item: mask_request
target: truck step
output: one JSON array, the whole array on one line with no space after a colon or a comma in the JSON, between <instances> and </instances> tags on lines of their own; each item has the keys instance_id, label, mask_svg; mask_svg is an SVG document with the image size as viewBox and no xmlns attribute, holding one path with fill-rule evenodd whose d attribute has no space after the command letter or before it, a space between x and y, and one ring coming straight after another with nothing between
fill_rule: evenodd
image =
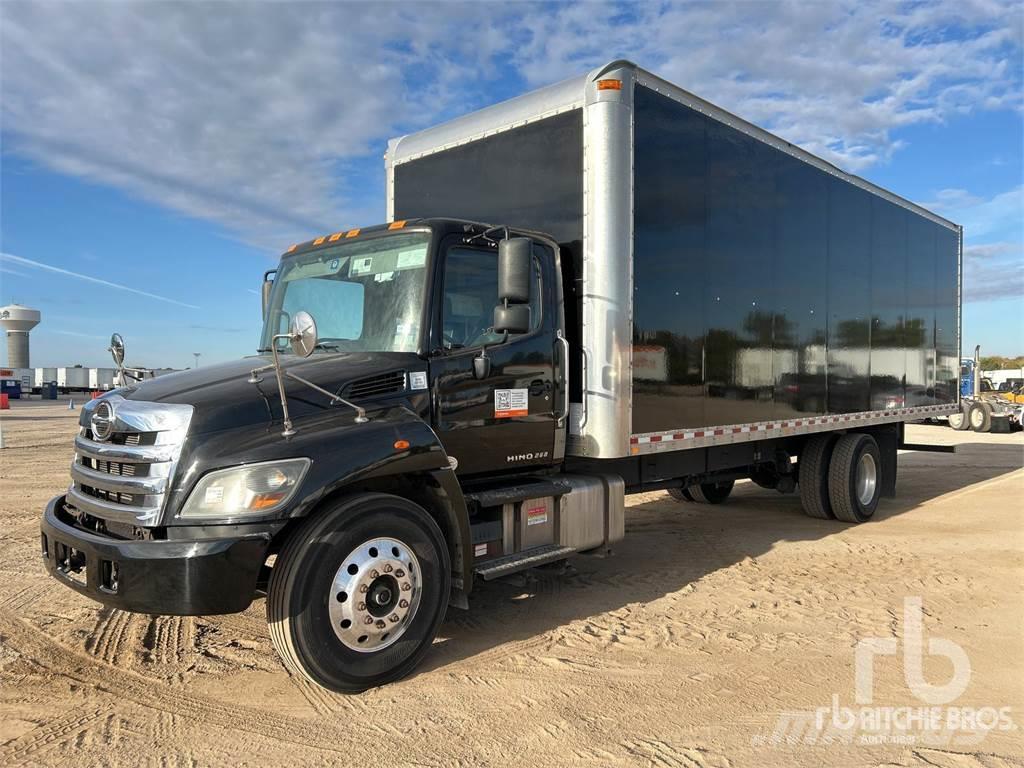
<instances>
[{"instance_id":1,"label":"truck step","mask_svg":"<svg viewBox=\"0 0 1024 768\"><path fill-rule=\"evenodd\" d=\"M563 559L576 552L576 548L552 544L533 548L527 551L494 559L481 564L475 568L475 572L488 581L526 569L543 565Z\"/></svg>"},{"instance_id":2,"label":"truck step","mask_svg":"<svg viewBox=\"0 0 1024 768\"><path fill-rule=\"evenodd\" d=\"M547 480L541 480L522 484L466 493L465 497L468 502L475 502L481 507L492 507L533 498L560 496L568 493L570 489L561 484L557 484Z\"/></svg>"}]
</instances>

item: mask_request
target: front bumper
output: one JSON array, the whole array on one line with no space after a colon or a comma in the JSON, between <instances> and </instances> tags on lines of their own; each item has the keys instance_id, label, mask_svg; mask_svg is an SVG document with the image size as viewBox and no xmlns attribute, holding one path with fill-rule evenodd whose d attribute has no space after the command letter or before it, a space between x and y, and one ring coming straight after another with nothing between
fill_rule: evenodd
<instances>
[{"instance_id":1,"label":"front bumper","mask_svg":"<svg viewBox=\"0 0 1024 768\"><path fill-rule=\"evenodd\" d=\"M118 609L157 615L211 615L240 612L249 606L256 591L257 582L273 534L280 526L267 525L267 530L253 532L249 526L244 534L219 538L188 540L126 540L93 534L76 527L64 508L64 496L59 496L48 502L41 525L42 552L47 569L55 578L94 600Z\"/></svg>"}]
</instances>

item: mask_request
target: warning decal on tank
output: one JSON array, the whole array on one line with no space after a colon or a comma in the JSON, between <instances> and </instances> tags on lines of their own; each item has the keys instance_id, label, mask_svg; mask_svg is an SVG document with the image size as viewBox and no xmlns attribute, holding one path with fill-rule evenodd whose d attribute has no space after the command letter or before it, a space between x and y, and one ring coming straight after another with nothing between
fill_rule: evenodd
<instances>
[{"instance_id":1,"label":"warning decal on tank","mask_svg":"<svg viewBox=\"0 0 1024 768\"><path fill-rule=\"evenodd\" d=\"M495 418L508 418L528 416L528 391L525 387L521 389L495 389L494 410Z\"/></svg>"},{"instance_id":2,"label":"warning decal on tank","mask_svg":"<svg viewBox=\"0 0 1024 768\"><path fill-rule=\"evenodd\" d=\"M527 526L534 525L543 524L547 522L548 518L547 508L543 506L532 508L527 511Z\"/></svg>"}]
</instances>

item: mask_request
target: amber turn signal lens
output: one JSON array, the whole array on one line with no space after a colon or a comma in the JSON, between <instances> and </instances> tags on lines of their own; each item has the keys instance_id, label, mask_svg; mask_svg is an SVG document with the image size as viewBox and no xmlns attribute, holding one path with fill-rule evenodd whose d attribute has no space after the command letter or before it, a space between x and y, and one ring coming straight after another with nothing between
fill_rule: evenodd
<instances>
[{"instance_id":1,"label":"amber turn signal lens","mask_svg":"<svg viewBox=\"0 0 1024 768\"><path fill-rule=\"evenodd\" d=\"M394 448L397 450L405 450L410 447L410 443L406 440L398 440L394 442Z\"/></svg>"},{"instance_id":2,"label":"amber turn signal lens","mask_svg":"<svg viewBox=\"0 0 1024 768\"><path fill-rule=\"evenodd\" d=\"M622 90L622 84L621 80L611 79L603 79L597 81L597 90Z\"/></svg>"}]
</instances>

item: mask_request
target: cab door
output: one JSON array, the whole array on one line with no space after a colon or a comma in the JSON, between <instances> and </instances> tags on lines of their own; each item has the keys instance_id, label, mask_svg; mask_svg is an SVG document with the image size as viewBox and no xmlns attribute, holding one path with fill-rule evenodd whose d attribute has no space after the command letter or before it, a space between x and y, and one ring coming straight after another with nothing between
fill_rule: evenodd
<instances>
[{"instance_id":1,"label":"cab door","mask_svg":"<svg viewBox=\"0 0 1024 768\"><path fill-rule=\"evenodd\" d=\"M431 362L433 425L449 456L457 461L456 473L462 476L544 467L553 463L556 420L555 349L556 308L552 296L554 255L546 245L533 244L533 277L530 293L530 331L508 337L506 341L492 329L498 289L497 252L493 246L468 245L455 236L441 245L440 279L436 282ZM485 346L491 369L483 379L474 374L474 360Z\"/></svg>"}]
</instances>

